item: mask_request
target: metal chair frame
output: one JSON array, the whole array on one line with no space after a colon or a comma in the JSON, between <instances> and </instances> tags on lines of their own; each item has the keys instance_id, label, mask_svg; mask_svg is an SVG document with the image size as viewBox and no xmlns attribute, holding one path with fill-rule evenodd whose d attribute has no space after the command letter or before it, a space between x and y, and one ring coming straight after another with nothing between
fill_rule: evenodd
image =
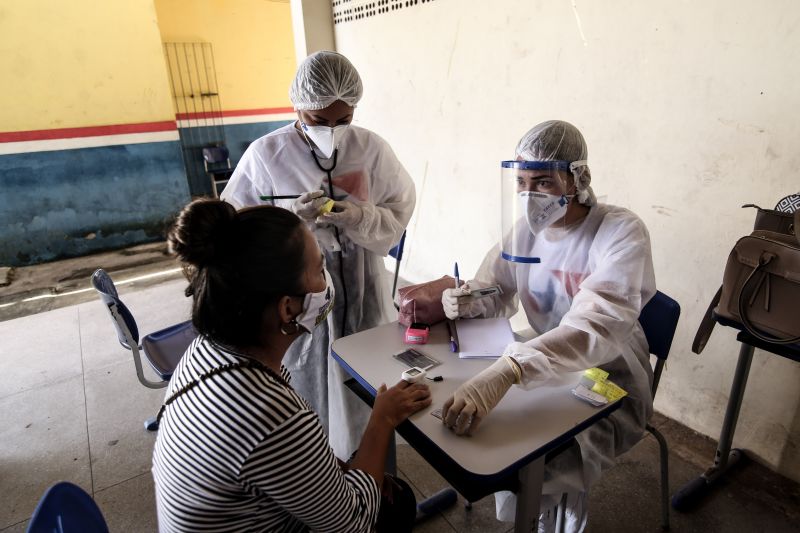
<instances>
[{"instance_id":1,"label":"metal chair frame","mask_svg":"<svg viewBox=\"0 0 800 533\"><path fill-rule=\"evenodd\" d=\"M112 279L103 269L97 269L91 277L92 284L109 312L116 329L120 345L131 351L138 380L144 386L153 389L166 387L181 357L190 343L197 335L190 321L180 323L144 336L139 343L139 331L132 314L119 297ZM156 381L148 379L143 370L142 353L160 380ZM146 429L152 431L157 430L158 426L154 416L146 420L144 424Z\"/></svg>"},{"instance_id":2,"label":"metal chair frame","mask_svg":"<svg viewBox=\"0 0 800 533\"><path fill-rule=\"evenodd\" d=\"M653 373L652 396L654 400L665 363L670 351L680 315L680 306L676 301L658 290L653 297L645 306L640 314L639 321L643 329L649 345L649 352L657 358ZM662 517L662 529L669 530L669 512L668 449L666 440L658 430L648 423L645 428L658 441L660 456L660 465Z\"/></svg>"}]
</instances>

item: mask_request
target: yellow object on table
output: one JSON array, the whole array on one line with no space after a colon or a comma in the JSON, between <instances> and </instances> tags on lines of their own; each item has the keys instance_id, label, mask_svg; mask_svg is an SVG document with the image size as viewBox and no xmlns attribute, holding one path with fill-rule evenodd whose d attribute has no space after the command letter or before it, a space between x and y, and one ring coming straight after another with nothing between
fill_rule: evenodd
<instances>
[{"instance_id":1,"label":"yellow object on table","mask_svg":"<svg viewBox=\"0 0 800 533\"><path fill-rule=\"evenodd\" d=\"M586 381L584 385L592 391L603 396L609 401L615 401L627 395L626 391L608 379L609 373L599 368L590 368L585 371L583 376Z\"/></svg>"},{"instance_id":2,"label":"yellow object on table","mask_svg":"<svg viewBox=\"0 0 800 533\"><path fill-rule=\"evenodd\" d=\"M319 210L319 215L322 215L331 212L334 206L334 201L333 199L329 199L326 203L321 206Z\"/></svg>"}]
</instances>

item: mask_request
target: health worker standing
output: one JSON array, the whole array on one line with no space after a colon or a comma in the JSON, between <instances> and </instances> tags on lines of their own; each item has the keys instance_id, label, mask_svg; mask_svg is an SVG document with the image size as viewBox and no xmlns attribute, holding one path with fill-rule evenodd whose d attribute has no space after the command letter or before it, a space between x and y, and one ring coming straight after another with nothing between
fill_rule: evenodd
<instances>
[{"instance_id":1,"label":"health worker standing","mask_svg":"<svg viewBox=\"0 0 800 533\"><path fill-rule=\"evenodd\" d=\"M306 223L320 244L338 296L326 323L315 329L313 336L302 337L289 348L284 363L293 377L293 385L317 412L337 456L345 460L354 452L369 416L369 408L342 384L348 376L328 354L333 340L388 322L392 310L383 258L400 239L415 207L415 188L412 180L385 140L369 130L351 124L356 106L363 94L361 78L349 59L334 51L319 51L301 62L289 92L298 120L254 141L243 155L221 197L238 209L268 203L291 209ZM297 195L296 199L261 199Z\"/></svg>"}]
</instances>

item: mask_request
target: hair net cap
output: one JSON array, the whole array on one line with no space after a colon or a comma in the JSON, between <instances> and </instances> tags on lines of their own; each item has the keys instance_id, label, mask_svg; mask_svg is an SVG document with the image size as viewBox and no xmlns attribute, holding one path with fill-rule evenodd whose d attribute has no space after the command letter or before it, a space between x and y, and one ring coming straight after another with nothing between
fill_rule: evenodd
<instances>
[{"instance_id":1,"label":"hair net cap","mask_svg":"<svg viewBox=\"0 0 800 533\"><path fill-rule=\"evenodd\" d=\"M591 174L587 163L588 155L588 149L584 138L580 131L573 125L565 121L551 120L539 124L530 129L520 140L516 148L516 156L529 161L565 161L576 164L570 166L577 192L577 198L580 203L591 206L596 204L596 198L590 186Z\"/></svg>"},{"instance_id":2,"label":"hair net cap","mask_svg":"<svg viewBox=\"0 0 800 533\"><path fill-rule=\"evenodd\" d=\"M307 57L299 66L294 80L290 88L289 96L296 110L317 110L325 108L340 100L354 108L363 95L363 89L361 79L356 69L346 57L336 52L330 51L319 51Z\"/></svg>"}]
</instances>

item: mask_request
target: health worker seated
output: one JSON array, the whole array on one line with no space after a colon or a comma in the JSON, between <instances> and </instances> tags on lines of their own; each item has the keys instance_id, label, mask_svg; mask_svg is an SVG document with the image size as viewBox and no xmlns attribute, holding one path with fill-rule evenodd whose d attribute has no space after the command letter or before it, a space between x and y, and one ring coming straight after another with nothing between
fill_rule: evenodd
<instances>
[{"instance_id":1,"label":"health worker seated","mask_svg":"<svg viewBox=\"0 0 800 533\"><path fill-rule=\"evenodd\" d=\"M162 409L152 468L156 492L159 527L160 531L305 531L309 530L356 532L377 530L410 531L416 508L409 486L383 475L389 442L396 426L413 413L431 404L428 386L401 382L390 388L380 387L357 453L347 466L335 457L317 415L291 385L291 377L281 362L289 346L325 320L334 303L334 291L316 240L298 216L280 207L266 206L237 210L228 203L213 200L198 200L183 209L168 237L170 249L183 262L189 281L187 294L193 297L192 322L200 334L186 351L170 382Z\"/></svg>"},{"instance_id":2,"label":"health worker seated","mask_svg":"<svg viewBox=\"0 0 800 533\"><path fill-rule=\"evenodd\" d=\"M620 409L576 436L577 444L546 464L539 530L550 531L555 527L555 506L563 499L566 504L566 531L582 531L587 521L587 491L603 469L613 465L615 457L631 448L641 437L653 409L650 388L652 377L647 342L637 317L656 290L649 234L642 220L628 209L598 203L590 186L587 145L579 129L564 121L549 121L537 125L524 135L516 147L516 160L503 162L504 240L487 254L474 280L444 292L442 300L448 318L513 316L520 303L530 325L540 335L526 343L512 342L496 362L458 388L443 406L443 422L460 435L474 433L513 384L525 389L543 386L559 374L599 367L611 374L609 378L629 392ZM498 520L514 520L515 497L508 492L496 494ZM467 288L501 286L502 294L478 300L467 296Z\"/></svg>"}]
</instances>

